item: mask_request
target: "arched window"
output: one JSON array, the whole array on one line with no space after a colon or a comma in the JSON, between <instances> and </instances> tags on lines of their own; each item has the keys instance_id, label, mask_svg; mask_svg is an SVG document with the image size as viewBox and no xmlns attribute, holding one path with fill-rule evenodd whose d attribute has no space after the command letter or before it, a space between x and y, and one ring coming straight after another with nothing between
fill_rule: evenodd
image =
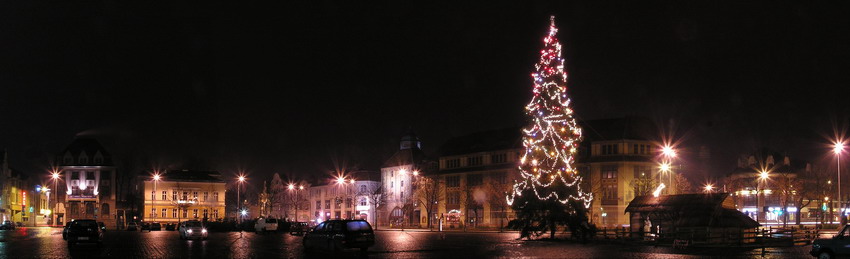
<instances>
[{"instance_id":1,"label":"arched window","mask_svg":"<svg viewBox=\"0 0 850 259\"><path fill-rule=\"evenodd\" d=\"M103 203L101 206L102 215L109 215L110 213L110 205L107 203Z\"/></svg>"},{"instance_id":2,"label":"arched window","mask_svg":"<svg viewBox=\"0 0 850 259\"><path fill-rule=\"evenodd\" d=\"M361 193L366 193L366 185L361 185L360 190Z\"/></svg>"}]
</instances>

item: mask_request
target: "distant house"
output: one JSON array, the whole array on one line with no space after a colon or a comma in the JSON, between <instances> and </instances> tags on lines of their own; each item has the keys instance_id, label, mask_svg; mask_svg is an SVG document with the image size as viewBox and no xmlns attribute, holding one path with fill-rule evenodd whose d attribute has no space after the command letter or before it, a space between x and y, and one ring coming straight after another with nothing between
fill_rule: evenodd
<instances>
[{"instance_id":1,"label":"distant house","mask_svg":"<svg viewBox=\"0 0 850 259\"><path fill-rule=\"evenodd\" d=\"M630 225L630 231L634 238L653 236L662 240L685 239L695 243L732 243L747 242L746 238L759 224L748 216L735 209L734 201L730 199L728 193L712 193L708 194L686 194L651 196L639 196L633 199L625 210L625 213L629 213Z\"/></svg>"}]
</instances>

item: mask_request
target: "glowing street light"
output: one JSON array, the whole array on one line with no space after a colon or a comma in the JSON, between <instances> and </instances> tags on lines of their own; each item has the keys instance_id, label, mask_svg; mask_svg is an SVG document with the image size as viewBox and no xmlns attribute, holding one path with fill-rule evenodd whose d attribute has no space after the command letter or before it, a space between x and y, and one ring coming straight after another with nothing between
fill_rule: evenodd
<instances>
[{"instance_id":1,"label":"glowing street light","mask_svg":"<svg viewBox=\"0 0 850 259\"><path fill-rule=\"evenodd\" d=\"M303 185L299 185L299 190L303 190L304 188L304 186Z\"/></svg>"},{"instance_id":2,"label":"glowing street light","mask_svg":"<svg viewBox=\"0 0 850 259\"><path fill-rule=\"evenodd\" d=\"M241 209L241 200L240 193L242 182L243 184L246 180L246 177L242 174L240 174L237 179L238 179L237 192L237 210ZM242 216L246 215L247 213L243 208L242 211ZM241 222L242 217L239 217L240 224Z\"/></svg>"},{"instance_id":3,"label":"glowing street light","mask_svg":"<svg viewBox=\"0 0 850 259\"><path fill-rule=\"evenodd\" d=\"M758 201L764 201L763 195L765 194L764 189L764 181L765 181L770 178L769 177L769 172L766 170L761 170L759 173L759 184L758 182L759 192L757 198L757 203L759 207L764 206L764 205ZM764 218L764 212L760 210L759 209L758 215L758 219L761 220Z\"/></svg>"},{"instance_id":4,"label":"glowing street light","mask_svg":"<svg viewBox=\"0 0 850 259\"><path fill-rule=\"evenodd\" d=\"M155 202L157 190L157 184L158 182L161 178L160 174L157 172L155 172L152 177L154 182L154 185L153 194L151 198L151 208L153 209L153 213L152 217L154 220L155 222L156 216Z\"/></svg>"},{"instance_id":5,"label":"glowing street light","mask_svg":"<svg viewBox=\"0 0 850 259\"><path fill-rule=\"evenodd\" d=\"M289 184L288 187L289 190L294 190L294 184Z\"/></svg>"},{"instance_id":6,"label":"glowing street light","mask_svg":"<svg viewBox=\"0 0 850 259\"><path fill-rule=\"evenodd\" d=\"M760 172L759 179L761 180L765 180L769 178L769 172L764 170Z\"/></svg>"},{"instance_id":7,"label":"glowing street light","mask_svg":"<svg viewBox=\"0 0 850 259\"><path fill-rule=\"evenodd\" d=\"M843 139L835 142L833 147L833 151L836 156L837 160L837 171L838 189L837 187L838 195L837 194L839 210L841 211L841 218L843 219L845 215L844 208L844 204L842 201L841 191L842 187L841 183L840 164L840 160L841 154L844 150L844 146Z\"/></svg>"},{"instance_id":8,"label":"glowing street light","mask_svg":"<svg viewBox=\"0 0 850 259\"><path fill-rule=\"evenodd\" d=\"M418 170L414 170L413 173L414 176L418 176L419 175L419 171Z\"/></svg>"},{"instance_id":9,"label":"glowing street light","mask_svg":"<svg viewBox=\"0 0 850 259\"><path fill-rule=\"evenodd\" d=\"M345 181L344 177L342 177L338 176L336 180L337 184L344 184L345 182Z\"/></svg>"},{"instance_id":10,"label":"glowing street light","mask_svg":"<svg viewBox=\"0 0 850 259\"><path fill-rule=\"evenodd\" d=\"M704 188L705 192L709 193L713 191L713 187L714 188L712 184L706 184Z\"/></svg>"},{"instance_id":11,"label":"glowing street light","mask_svg":"<svg viewBox=\"0 0 850 259\"><path fill-rule=\"evenodd\" d=\"M674 149L669 145L665 145L662 149L662 153L665 157L670 158L675 157L676 155L676 153Z\"/></svg>"},{"instance_id":12,"label":"glowing street light","mask_svg":"<svg viewBox=\"0 0 850 259\"><path fill-rule=\"evenodd\" d=\"M57 211L58 203L58 194L57 183L60 178L60 175L58 171L54 170L51 174L51 177L54 183L54 189L53 187L54 193L54 206L53 211ZM53 217L53 225L58 225L56 221L58 219L55 213L54 213L52 219Z\"/></svg>"},{"instance_id":13,"label":"glowing street light","mask_svg":"<svg viewBox=\"0 0 850 259\"><path fill-rule=\"evenodd\" d=\"M669 163L663 163L660 165L660 169L661 171L666 173L670 171L671 167Z\"/></svg>"}]
</instances>

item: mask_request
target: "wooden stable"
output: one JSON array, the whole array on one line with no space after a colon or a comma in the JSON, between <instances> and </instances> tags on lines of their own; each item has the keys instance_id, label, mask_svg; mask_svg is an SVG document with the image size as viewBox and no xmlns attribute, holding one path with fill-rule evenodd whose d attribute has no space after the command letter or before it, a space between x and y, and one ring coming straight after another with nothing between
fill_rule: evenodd
<instances>
[{"instance_id":1,"label":"wooden stable","mask_svg":"<svg viewBox=\"0 0 850 259\"><path fill-rule=\"evenodd\" d=\"M626 208L625 213L630 213L630 224L629 231L633 239L653 239L660 242L667 242L672 243L677 240L686 240L690 244L740 244L754 242L759 224L755 221L734 208L734 202L730 199L728 193L712 193L708 194L686 194L636 197Z\"/></svg>"}]
</instances>

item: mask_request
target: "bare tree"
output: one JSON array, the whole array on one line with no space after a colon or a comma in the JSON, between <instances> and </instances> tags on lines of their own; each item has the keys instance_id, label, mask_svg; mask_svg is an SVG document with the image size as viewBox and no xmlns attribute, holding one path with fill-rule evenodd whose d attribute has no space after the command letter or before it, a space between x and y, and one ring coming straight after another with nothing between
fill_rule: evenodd
<instances>
[{"instance_id":1,"label":"bare tree","mask_svg":"<svg viewBox=\"0 0 850 259\"><path fill-rule=\"evenodd\" d=\"M421 176L416 179L415 185L416 189L415 194L417 199L422 203L426 213L428 227L431 229L433 225L432 222L432 214L436 213L438 202L445 196L439 187L438 181L429 177Z\"/></svg>"},{"instance_id":2,"label":"bare tree","mask_svg":"<svg viewBox=\"0 0 850 259\"><path fill-rule=\"evenodd\" d=\"M693 187L689 180L686 178L681 174L675 174L674 179L676 185L677 191L680 194L692 193L693 191Z\"/></svg>"},{"instance_id":3,"label":"bare tree","mask_svg":"<svg viewBox=\"0 0 850 259\"><path fill-rule=\"evenodd\" d=\"M630 182L630 186L634 189L635 197L640 196L651 195L653 191L657 188L658 184L655 177L647 176L642 176L636 178Z\"/></svg>"},{"instance_id":4,"label":"bare tree","mask_svg":"<svg viewBox=\"0 0 850 259\"><path fill-rule=\"evenodd\" d=\"M386 204L385 193L384 195L383 184L377 184L371 185L367 185L366 193L362 193L367 199L370 205L374 208L375 222L374 228L378 230L379 221L380 223L378 216L380 215L379 210L381 208Z\"/></svg>"},{"instance_id":5,"label":"bare tree","mask_svg":"<svg viewBox=\"0 0 850 259\"><path fill-rule=\"evenodd\" d=\"M280 219L283 212L283 218L288 218L287 212L282 208L283 204L284 194L284 185L278 173L275 173L272 178L269 188L269 194L268 198L269 204L270 210L269 208L270 214Z\"/></svg>"},{"instance_id":6,"label":"bare tree","mask_svg":"<svg viewBox=\"0 0 850 259\"><path fill-rule=\"evenodd\" d=\"M479 217L479 211L483 211L482 203L486 198L486 193L480 185L470 186L469 180L463 189L463 193L464 195L462 201L466 210L463 215L467 218L466 219L463 225L465 230L470 222L469 216L469 211L472 210L474 224L478 224L477 220Z\"/></svg>"},{"instance_id":7,"label":"bare tree","mask_svg":"<svg viewBox=\"0 0 850 259\"><path fill-rule=\"evenodd\" d=\"M506 173L501 173L497 174L491 175L491 180L483 187L488 197L488 201L491 211L495 211L499 213L499 230L501 231L505 224L505 220L509 206L507 203L506 197L512 189L512 182L507 177Z\"/></svg>"}]
</instances>

